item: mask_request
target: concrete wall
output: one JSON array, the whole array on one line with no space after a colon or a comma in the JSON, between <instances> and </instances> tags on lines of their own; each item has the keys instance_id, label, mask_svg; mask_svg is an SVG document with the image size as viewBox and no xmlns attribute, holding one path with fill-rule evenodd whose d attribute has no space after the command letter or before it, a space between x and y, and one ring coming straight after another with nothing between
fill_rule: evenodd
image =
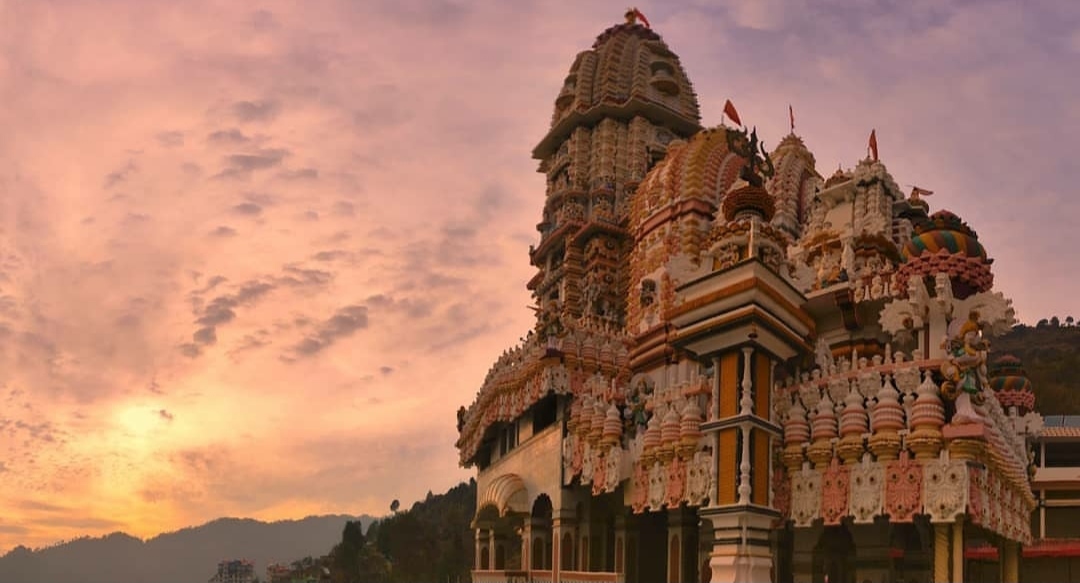
<instances>
[{"instance_id":1,"label":"concrete wall","mask_svg":"<svg viewBox=\"0 0 1080 583\"><path fill-rule=\"evenodd\" d=\"M559 507L561 491L562 447L562 423L556 422L523 442L479 474L477 481L477 494L481 500L490 482L500 476L507 474L516 474L521 477L526 486L530 508L540 494L547 494L555 508Z\"/></svg>"}]
</instances>

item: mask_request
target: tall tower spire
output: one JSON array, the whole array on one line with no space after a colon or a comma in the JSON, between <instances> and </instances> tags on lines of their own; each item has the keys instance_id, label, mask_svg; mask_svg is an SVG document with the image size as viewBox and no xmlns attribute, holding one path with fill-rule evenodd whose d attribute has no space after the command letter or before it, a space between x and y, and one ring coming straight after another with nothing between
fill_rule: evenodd
<instances>
[{"instance_id":1,"label":"tall tower spire","mask_svg":"<svg viewBox=\"0 0 1080 583\"><path fill-rule=\"evenodd\" d=\"M671 140L690 137L701 128L698 101L678 58L655 32L641 23L640 12L630 9L625 23L614 26L601 33L591 49L578 54L556 99L551 128L532 153L540 162L539 171L547 175L547 189L542 221L538 225L541 241L531 252L531 260L540 270L528 285L538 300L540 322L577 317L596 325L621 324L625 316L626 274L620 271L632 239L626 229L628 199L653 163L662 158Z\"/></svg>"}]
</instances>

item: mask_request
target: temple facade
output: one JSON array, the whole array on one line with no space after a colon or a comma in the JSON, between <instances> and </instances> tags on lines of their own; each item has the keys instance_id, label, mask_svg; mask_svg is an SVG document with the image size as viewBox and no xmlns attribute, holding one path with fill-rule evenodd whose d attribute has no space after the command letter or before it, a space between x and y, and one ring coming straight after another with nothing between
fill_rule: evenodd
<instances>
[{"instance_id":1,"label":"temple facade","mask_svg":"<svg viewBox=\"0 0 1080 583\"><path fill-rule=\"evenodd\" d=\"M1018 582L1021 545L1031 540L1033 441L1043 424L1033 406L1017 407L1000 389L986 359L990 340L1015 323L1011 302L993 289L992 262L973 229L948 210L932 212L920 189L905 195L876 153L824 178L803 139L792 132L770 151L746 127L701 128L697 97L678 57L656 33L630 13L576 57L556 98L550 129L533 152L547 181L537 244L530 249L537 320L535 329L495 361L473 403L458 412L460 463L478 470L474 581L580 582L965 581L965 548L994 548L996 579Z\"/></svg>"}]
</instances>

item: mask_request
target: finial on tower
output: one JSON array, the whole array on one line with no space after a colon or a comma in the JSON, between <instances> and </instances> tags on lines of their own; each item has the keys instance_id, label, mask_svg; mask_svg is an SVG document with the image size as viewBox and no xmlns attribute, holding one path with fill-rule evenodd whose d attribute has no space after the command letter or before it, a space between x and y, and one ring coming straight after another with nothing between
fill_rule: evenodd
<instances>
[{"instance_id":1,"label":"finial on tower","mask_svg":"<svg viewBox=\"0 0 1080 583\"><path fill-rule=\"evenodd\" d=\"M625 15L627 25L635 25L639 19L646 28L651 28L649 21L639 9L635 7L627 8Z\"/></svg>"}]
</instances>

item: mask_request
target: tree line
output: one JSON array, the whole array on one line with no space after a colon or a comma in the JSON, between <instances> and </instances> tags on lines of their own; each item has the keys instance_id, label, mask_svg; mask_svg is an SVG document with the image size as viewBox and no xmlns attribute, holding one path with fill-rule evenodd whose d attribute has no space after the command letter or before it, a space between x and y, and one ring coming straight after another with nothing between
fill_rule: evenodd
<instances>
[{"instance_id":1,"label":"tree line","mask_svg":"<svg viewBox=\"0 0 1080 583\"><path fill-rule=\"evenodd\" d=\"M309 558L293 562L291 572L280 579L281 583L316 581L334 583L469 582L474 547L473 538L469 525L476 509L476 481L472 479L467 483L461 483L440 496L429 492L423 501L416 502L410 509L401 510L397 499L391 505L391 515L370 524L365 532L360 521L349 521L344 526L341 540L324 556L317 559Z\"/></svg>"}]
</instances>

